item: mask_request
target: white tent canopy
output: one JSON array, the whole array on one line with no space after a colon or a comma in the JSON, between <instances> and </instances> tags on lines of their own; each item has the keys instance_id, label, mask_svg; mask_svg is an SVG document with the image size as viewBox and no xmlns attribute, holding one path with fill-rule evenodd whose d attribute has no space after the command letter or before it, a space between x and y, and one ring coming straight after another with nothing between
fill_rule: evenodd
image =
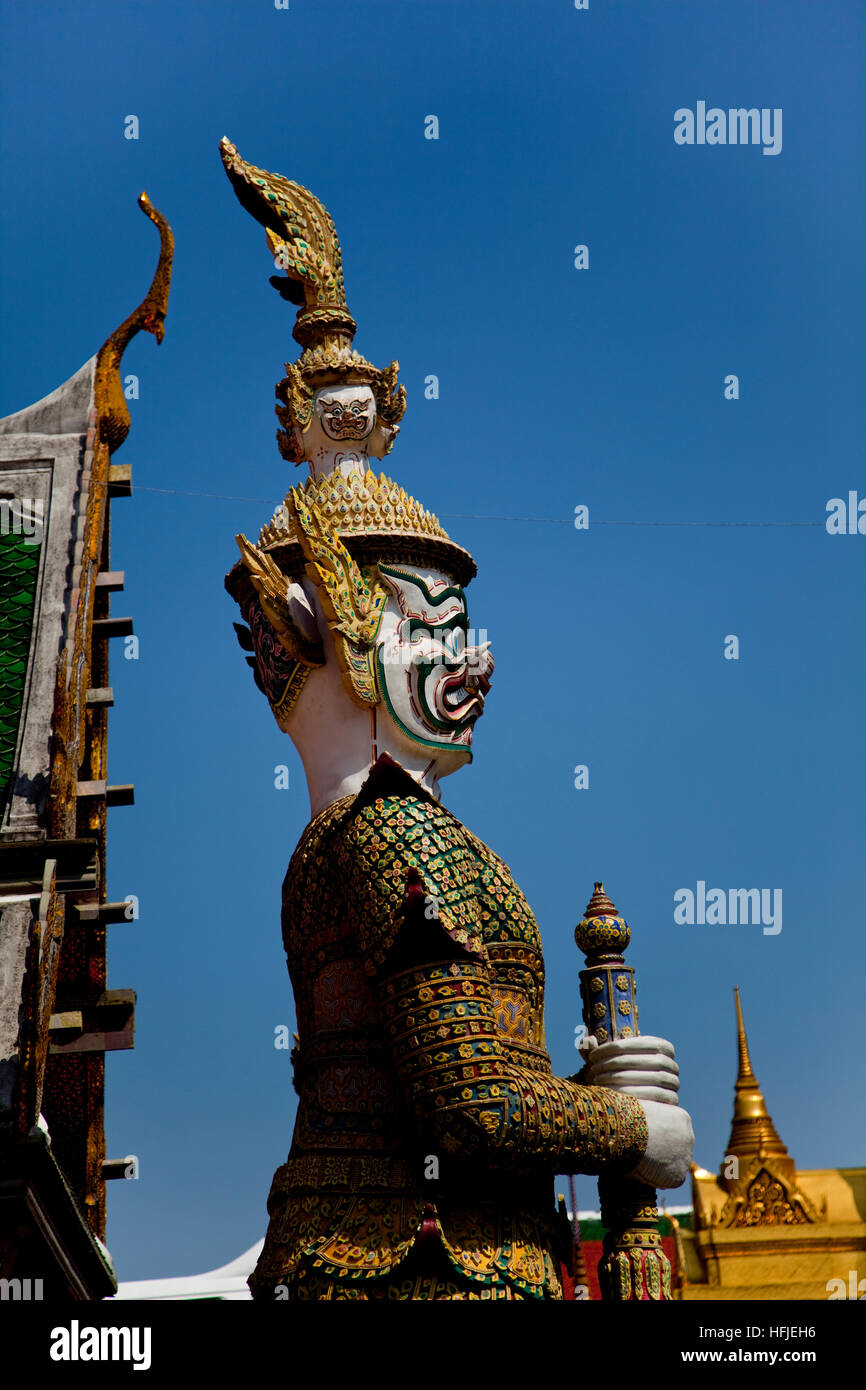
<instances>
[{"instance_id":1,"label":"white tent canopy","mask_svg":"<svg viewBox=\"0 0 866 1390\"><path fill-rule=\"evenodd\" d=\"M256 1264L264 1243L263 1238L243 1254L221 1267L197 1275L124 1282L119 1285L116 1300L129 1300L146 1301L161 1300L174 1301L204 1299L217 1299L225 1301L249 1301L251 1297L246 1281Z\"/></svg>"}]
</instances>

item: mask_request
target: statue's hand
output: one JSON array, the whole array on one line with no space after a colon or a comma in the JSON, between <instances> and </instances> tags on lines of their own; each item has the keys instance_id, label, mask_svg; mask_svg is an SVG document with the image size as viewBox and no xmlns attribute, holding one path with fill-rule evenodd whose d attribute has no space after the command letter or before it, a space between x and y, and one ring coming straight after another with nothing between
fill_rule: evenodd
<instances>
[{"instance_id":1,"label":"statue's hand","mask_svg":"<svg viewBox=\"0 0 866 1390\"><path fill-rule=\"evenodd\" d=\"M657 1189L678 1188L687 1177L694 1146L694 1135L689 1114L677 1106L650 1101L641 1101L647 1120L649 1137L646 1152L639 1163L627 1176Z\"/></svg>"},{"instance_id":2,"label":"statue's hand","mask_svg":"<svg viewBox=\"0 0 866 1390\"><path fill-rule=\"evenodd\" d=\"M694 1145L694 1137L690 1116L678 1106L679 1074L672 1044L662 1039L642 1035L599 1045L591 1034L581 1042L580 1050L586 1062L579 1079L583 1084L603 1086L622 1091L638 1098L645 1112L648 1126L648 1143L646 1152L638 1165L628 1176L655 1188L674 1188L680 1186L687 1176Z\"/></svg>"},{"instance_id":3,"label":"statue's hand","mask_svg":"<svg viewBox=\"0 0 866 1390\"><path fill-rule=\"evenodd\" d=\"M674 1057L674 1046L665 1040L644 1035L621 1039L599 1045L593 1035L589 1035L579 1046L586 1065L580 1075L581 1084L601 1086L626 1092L640 1100L674 1106L678 1104L679 1070Z\"/></svg>"}]
</instances>

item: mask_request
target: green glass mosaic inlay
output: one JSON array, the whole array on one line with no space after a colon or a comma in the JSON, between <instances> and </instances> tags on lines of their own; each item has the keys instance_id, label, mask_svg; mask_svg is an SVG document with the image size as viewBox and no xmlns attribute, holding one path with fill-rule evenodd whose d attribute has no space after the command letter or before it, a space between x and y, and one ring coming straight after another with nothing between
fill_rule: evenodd
<instances>
[{"instance_id":1,"label":"green glass mosaic inlay","mask_svg":"<svg viewBox=\"0 0 866 1390\"><path fill-rule=\"evenodd\" d=\"M39 567L41 546L16 533L0 534L0 812L5 805L13 769L33 622L34 603Z\"/></svg>"}]
</instances>

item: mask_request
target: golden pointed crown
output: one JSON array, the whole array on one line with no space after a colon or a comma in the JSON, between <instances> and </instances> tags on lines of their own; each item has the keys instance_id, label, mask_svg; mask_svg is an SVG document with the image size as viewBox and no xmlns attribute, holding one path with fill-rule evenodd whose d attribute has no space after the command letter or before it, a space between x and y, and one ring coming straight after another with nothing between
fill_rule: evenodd
<instances>
[{"instance_id":1,"label":"golden pointed crown","mask_svg":"<svg viewBox=\"0 0 866 1390\"><path fill-rule=\"evenodd\" d=\"M351 346L357 325L346 304L340 244L333 219L318 198L300 184L243 161L236 148L225 136L219 145L224 167L241 205L264 226L271 255L286 275L269 277L284 299L299 306L293 334L304 350L296 363L285 363L286 376L277 386L277 414L283 428L276 434L281 453L291 462L301 462L293 430L306 428L311 420L314 391L327 385L364 383L374 391L379 419L387 426L396 425L405 413L406 389L397 383L399 365L395 360L385 369L378 369Z\"/></svg>"},{"instance_id":2,"label":"golden pointed crown","mask_svg":"<svg viewBox=\"0 0 866 1390\"><path fill-rule=\"evenodd\" d=\"M299 627L292 609L287 581L307 576L316 586L348 695L360 706L374 705L380 698L374 666L375 643L387 599L387 587L376 567L380 561L441 570L465 586L477 571L471 555L451 540L437 518L385 474L357 470L346 477L339 470L307 481L289 493L253 546L244 535L237 538L242 557L226 578L226 587L245 612L256 593L264 614L298 671L274 708L289 713L309 670L323 663L322 649ZM346 305L340 246L333 221L321 202L303 186L245 162L226 138L220 143L224 166L241 204L265 227L269 250L286 276L270 278L282 297L299 306L293 335L304 349L296 364L286 363L286 376L277 386L280 452L294 463L305 459L303 435L312 422L315 391L334 384L369 384L375 397L381 451L387 453L405 407L405 389L397 384L398 363L378 370L351 347L356 325Z\"/></svg>"}]
</instances>

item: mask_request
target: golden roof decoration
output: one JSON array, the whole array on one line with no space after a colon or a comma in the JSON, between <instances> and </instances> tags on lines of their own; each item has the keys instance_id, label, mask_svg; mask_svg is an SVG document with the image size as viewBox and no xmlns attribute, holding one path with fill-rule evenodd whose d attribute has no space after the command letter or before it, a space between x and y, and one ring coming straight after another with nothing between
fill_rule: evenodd
<instances>
[{"instance_id":1,"label":"golden roof decoration","mask_svg":"<svg viewBox=\"0 0 866 1390\"><path fill-rule=\"evenodd\" d=\"M131 422L120 376L120 364L128 344L142 330L150 332L160 345L164 336L164 322L167 311L174 246L173 233L166 219L150 201L146 192L141 192L137 204L157 228L160 236L159 259L147 294L140 304L109 337L100 349L97 358L94 387L95 401L99 417L99 436L115 453L126 439Z\"/></svg>"}]
</instances>

